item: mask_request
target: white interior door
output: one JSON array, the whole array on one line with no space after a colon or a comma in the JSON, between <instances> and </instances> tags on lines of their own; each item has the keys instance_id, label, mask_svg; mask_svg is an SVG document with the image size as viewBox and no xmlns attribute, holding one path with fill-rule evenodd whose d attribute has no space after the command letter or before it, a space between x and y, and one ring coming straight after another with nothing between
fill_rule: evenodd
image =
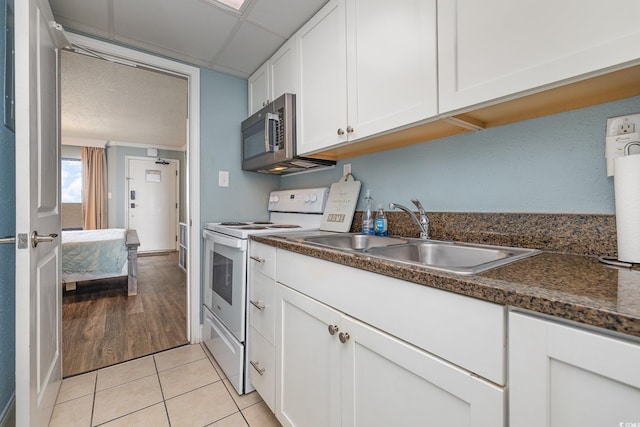
<instances>
[{"instance_id":1,"label":"white interior door","mask_svg":"<svg viewBox=\"0 0 640 427\"><path fill-rule=\"evenodd\" d=\"M167 160L167 164L157 163L155 159L142 159L128 158L128 180L127 207L128 229L136 229L141 243L139 252L166 251L172 251L177 249L178 203L178 162L174 160Z\"/></svg>"},{"instance_id":2,"label":"white interior door","mask_svg":"<svg viewBox=\"0 0 640 427\"><path fill-rule=\"evenodd\" d=\"M34 245L37 240L32 233L59 235L61 229L59 184L60 180L59 119L57 95L58 67L56 47L51 33L55 26L52 13L46 0L20 0L15 2L16 163L16 228L18 235L16 254L16 423L20 426L47 426L62 379L61 334L61 282L60 237Z\"/></svg>"}]
</instances>

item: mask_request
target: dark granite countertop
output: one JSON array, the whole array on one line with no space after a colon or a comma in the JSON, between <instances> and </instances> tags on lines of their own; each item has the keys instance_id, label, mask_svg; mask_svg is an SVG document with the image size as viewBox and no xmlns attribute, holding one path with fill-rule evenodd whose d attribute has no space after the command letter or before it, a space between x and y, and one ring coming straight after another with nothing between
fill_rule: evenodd
<instances>
[{"instance_id":1,"label":"dark granite countertop","mask_svg":"<svg viewBox=\"0 0 640 427\"><path fill-rule=\"evenodd\" d=\"M640 269L629 269L613 267L601 264L595 256L574 255L548 252L472 276L463 276L436 271L421 267L374 258L362 253L329 249L302 243L277 236L253 235L250 239L287 250L348 266L500 304L517 307L633 336L640 337Z\"/></svg>"}]
</instances>

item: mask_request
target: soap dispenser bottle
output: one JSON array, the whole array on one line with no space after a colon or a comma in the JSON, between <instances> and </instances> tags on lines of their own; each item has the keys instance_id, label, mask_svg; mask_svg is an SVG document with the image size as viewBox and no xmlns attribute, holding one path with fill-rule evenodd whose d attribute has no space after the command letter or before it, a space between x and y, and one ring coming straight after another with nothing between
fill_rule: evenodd
<instances>
[{"instance_id":1,"label":"soap dispenser bottle","mask_svg":"<svg viewBox=\"0 0 640 427\"><path fill-rule=\"evenodd\" d=\"M371 196L370 190L368 189L364 198L365 206L365 210L363 211L362 224L362 228L361 233L367 235L374 235L374 220L373 216L372 209L373 200Z\"/></svg>"},{"instance_id":2,"label":"soap dispenser bottle","mask_svg":"<svg viewBox=\"0 0 640 427\"><path fill-rule=\"evenodd\" d=\"M374 224L374 229L375 235L382 236L388 236L387 221L383 207L379 204L376 218Z\"/></svg>"}]
</instances>

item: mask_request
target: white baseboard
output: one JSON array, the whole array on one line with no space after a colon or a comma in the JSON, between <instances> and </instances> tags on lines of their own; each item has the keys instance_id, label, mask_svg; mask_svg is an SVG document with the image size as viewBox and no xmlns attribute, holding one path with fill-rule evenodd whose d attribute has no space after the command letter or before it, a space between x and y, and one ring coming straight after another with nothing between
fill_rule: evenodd
<instances>
[{"instance_id":1,"label":"white baseboard","mask_svg":"<svg viewBox=\"0 0 640 427\"><path fill-rule=\"evenodd\" d=\"M15 393L14 393L4 409L3 413L1 414L0 421L0 427L15 427L15 408Z\"/></svg>"}]
</instances>

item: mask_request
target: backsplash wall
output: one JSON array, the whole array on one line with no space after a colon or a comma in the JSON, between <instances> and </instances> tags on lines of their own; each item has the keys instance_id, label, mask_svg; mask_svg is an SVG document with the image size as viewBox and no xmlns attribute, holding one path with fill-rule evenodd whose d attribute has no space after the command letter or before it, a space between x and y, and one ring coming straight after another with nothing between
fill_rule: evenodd
<instances>
[{"instance_id":1,"label":"backsplash wall","mask_svg":"<svg viewBox=\"0 0 640 427\"><path fill-rule=\"evenodd\" d=\"M614 102L525 121L504 126L340 161L335 169L281 178L281 189L327 186L341 178L344 163L351 163L353 173L362 183L361 196L365 189L371 189L376 205L381 204L386 208L391 201L412 207L410 198L419 198L428 212L518 212L541 213L585 213L614 214L613 178L607 177L604 155L604 142L607 118L640 112L640 96ZM361 199L357 209L364 209Z\"/></svg>"}]
</instances>

